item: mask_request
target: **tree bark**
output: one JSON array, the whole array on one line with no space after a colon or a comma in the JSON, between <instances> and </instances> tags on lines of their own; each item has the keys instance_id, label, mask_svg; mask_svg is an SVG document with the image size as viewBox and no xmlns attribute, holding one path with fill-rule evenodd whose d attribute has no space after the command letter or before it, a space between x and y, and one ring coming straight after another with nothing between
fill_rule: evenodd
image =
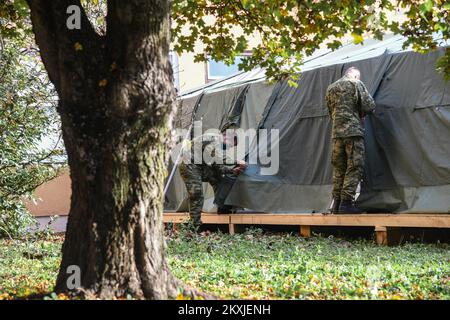
<instances>
[{"instance_id":1,"label":"tree bark","mask_svg":"<svg viewBox=\"0 0 450 320\"><path fill-rule=\"evenodd\" d=\"M81 30L70 30L66 28L67 6L76 5L82 8L78 0L28 0L34 32L48 73L58 92L63 134L71 173L72 187L71 205L61 263L56 285L56 292L67 292L68 266L77 265L81 272L81 289L102 298L122 297L128 294L138 298L163 299L175 296L177 292L177 282L169 270L165 257L165 246L162 217L163 205L163 184L165 179L171 116L174 110L174 92L168 55L169 49L169 22L170 0L108 0L107 33L103 36L95 33L82 9Z\"/></svg>"}]
</instances>

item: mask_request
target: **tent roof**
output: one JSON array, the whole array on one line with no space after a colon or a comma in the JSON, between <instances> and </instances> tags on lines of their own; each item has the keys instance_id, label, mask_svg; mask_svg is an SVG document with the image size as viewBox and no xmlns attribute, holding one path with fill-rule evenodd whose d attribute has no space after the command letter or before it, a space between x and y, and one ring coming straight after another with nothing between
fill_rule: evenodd
<instances>
[{"instance_id":1,"label":"tent roof","mask_svg":"<svg viewBox=\"0 0 450 320\"><path fill-rule=\"evenodd\" d=\"M410 48L403 49L403 44L407 38L393 34L384 36L384 40L366 39L363 44L355 44L351 41L334 51L327 49L320 49L315 51L312 55L305 58L302 67L302 71L307 71L322 67L336 64L347 63L355 61L367 59L386 54L398 53L413 50ZM240 72L236 74L185 92L180 93L179 97L186 98L197 95L204 91L211 91L222 90L234 86L250 82L261 81L265 79L265 74L264 70L260 68L255 69L247 72ZM444 43L441 45L449 45Z\"/></svg>"}]
</instances>

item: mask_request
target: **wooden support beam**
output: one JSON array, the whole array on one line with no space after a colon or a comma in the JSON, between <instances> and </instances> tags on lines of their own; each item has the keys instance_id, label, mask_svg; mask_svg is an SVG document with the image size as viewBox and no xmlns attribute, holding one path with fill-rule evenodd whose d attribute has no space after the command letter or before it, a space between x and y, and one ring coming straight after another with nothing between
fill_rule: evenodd
<instances>
[{"instance_id":1,"label":"wooden support beam","mask_svg":"<svg viewBox=\"0 0 450 320\"><path fill-rule=\"evenodd\" d=\"M376 239L376 243L379 245L388 245L388 236L387 227L377 226L375 227Z\"/></svg>"},{"instance_id":2,"label":"wooden support beam","mask_svg":"<svg viewBox=\"0 0 450 320\"><path fill-rule=\"evenodd\" d=\"M236 224L230 223L229 224L229 233L233 235L233 234L242 233L245 231L244 228L244 226Z\"/></svg>"},{"instance_id":3,"label":"wooden support beam","mask_svg":"<svg viewBox=\"0 0 450 320\"><path fill-rule=\"evenodd\" d=\"M307 238L311 237L311 228L310 226L306 226L302 225L301 227L300 225L300 235L303 237Z\"/></svg>"},{"instance_id":4,"label":"wooden support beam","mask_svg":"<svg viewBox=\"0 0 450 320\"><path fill-rule=\"evenodd\" d=\"M229 233L230 235L234 235L235 233L235 225L231 223L229 223Z\"/></svg>"}]
</instances>

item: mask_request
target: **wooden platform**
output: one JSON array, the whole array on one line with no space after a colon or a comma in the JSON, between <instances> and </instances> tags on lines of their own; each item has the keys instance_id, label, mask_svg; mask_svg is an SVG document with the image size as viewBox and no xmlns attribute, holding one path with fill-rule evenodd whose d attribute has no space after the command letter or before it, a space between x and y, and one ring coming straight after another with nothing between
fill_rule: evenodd
<instances>
[{"instance_id":1,"label":"wooden platform","mask_svg":"<svg viewBox=\"0 0 450 320\"><path fill-rule=\"evenodd\" d=\"M299 231L302 236L309 237L311 234L311 226L337 226L374 227L377 243L383 245L387 244L387 236L389 228L402 227L429 228L450 228L450 214L431 214L427 213L401 214L350 214L330 215L303 213L278 214L268 213L250 213L228 214L202 213L202 222L206 224L229 224L229 233L234 234L240 225L294 225L299 226ZM189 217L188 213L180 213L166 212L164 215L164 222L169 223L182 223L187 221Z\"/></svg>"}]
</instances>

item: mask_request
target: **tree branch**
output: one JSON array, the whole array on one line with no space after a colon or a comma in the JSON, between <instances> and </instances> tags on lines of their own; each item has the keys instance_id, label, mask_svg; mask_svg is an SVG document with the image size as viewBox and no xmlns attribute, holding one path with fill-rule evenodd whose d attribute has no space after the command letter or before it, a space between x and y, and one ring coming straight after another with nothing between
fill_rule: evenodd
<instances>
[{"instance_id":1,"label":"tree branch","mask_svg":"<svg viewBox=\"0 0 450 320\"><path fill-rule=\"evenodd\" d=\"M86 57L94 52L98 52L99 46L99 35L95 31L88 19L84 10L79 0L27 0L31 13L31 19L35 35L36 41L40 48L41 56L50 78L59 93L61 92L61 84L64 80L64 76L77 69L82 72L87 61ZM79 7L81 12L81 29L68 30L66 23L69 16L66 12L69 5L75 5ZM75 46L77 42L81 44L83 54L80 53Z\"/></svg>"}]
</instances>

